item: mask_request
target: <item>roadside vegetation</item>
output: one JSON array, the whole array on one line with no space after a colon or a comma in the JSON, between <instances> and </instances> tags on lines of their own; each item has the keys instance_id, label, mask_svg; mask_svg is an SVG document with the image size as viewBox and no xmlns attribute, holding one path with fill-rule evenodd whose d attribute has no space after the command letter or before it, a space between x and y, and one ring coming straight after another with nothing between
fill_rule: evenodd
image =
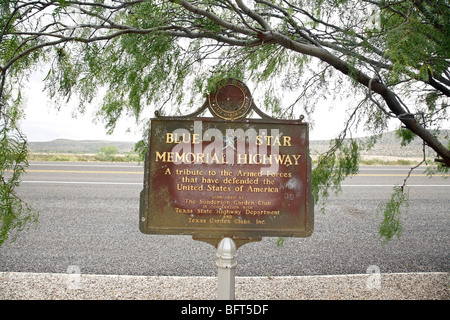
<instances>
[{"instance_id":1,"label":"roadside vegetation","mask_svg":"<svg viewBox=\"0 0 450 320\"><path fill-rule=\"evenodd\" d=\"M77 154L43 153L29 153L29 161L56 161L79 162L141 162L139 155L134 153L124 154L118 154L106 156L100 153L96 154Z\"/></svg>"},{"instance_id":2,"label":"roadside vegetation","mask_svg":"<svg viewBox=\"0 0 450 320\"><path fill-rule=\"evenodd\" d=\"M135 152L132 147L133 143L118 143L114 146L114 142L103 141L103 146L100 141L79 141L58 139L53 141L35 143L30 141L29 161L56 161L79 162L142 162L142 158L139 153Z\"/></svg>"}]
</instances>

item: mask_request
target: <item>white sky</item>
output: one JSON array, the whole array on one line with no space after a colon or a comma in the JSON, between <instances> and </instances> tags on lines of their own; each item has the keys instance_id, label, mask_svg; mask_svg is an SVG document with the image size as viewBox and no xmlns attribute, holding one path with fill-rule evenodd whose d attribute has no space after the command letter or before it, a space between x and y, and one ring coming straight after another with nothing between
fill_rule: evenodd
<instances>
[{"instance_id":1,"label":"white sky","mask_svg":"<svg viewBox=\"0 0 450 320\"><path fill-rule=\"evenodd\" d=\"M41 74L35 74L31 77L29 85L25 93L24 112L25 110L25 119L21 121L21 128L23 132L27 137L28 141L50 141L55 139L90 140L132 141L137 141L142 139L142 134L136 124L134 119L124 120L120 120L113 134L108 135L103 123L99 122L94 122L95 116L95 105L89 106L84 114L77 113L75 117L73 115L77 105L75 101L67 103L64 100L64 106L57 110L54 102L51 102L46 92L43 92L44 85L41 80L44 76Z\"/></svg>"},{"instance_id":2,"label":"white sky","mask_svg":"<svg viewBox=\"0 0 450 320\"><path fill-rule=\"evenodd\" d=\"M74 118L72 114L77 103L70 103L62 107L60 111L56 110L54 103L48 98L47 93L43 92L42 74L35 74L31 77L29 86L25 93L25 118L21 123L21 128L23 132L27 137L29 141L50 141L58 138L77 140L101 140L124 141L137 141L142 139L142 129L137 126L133 118L125 119L120 120L113 134L108 136L102 122L94 123L95 114L94 105L87 109L84 114L79 114ZM321 108L320 113L314 116L315 123L313 128L310 132L310 140L321 140L334 138L340 133L343 127L345 116L343 111ZM345 110L345 108L335 108L338 109ZM148 115L153 117L153 113Z\"/></svg>"}]
</instances>

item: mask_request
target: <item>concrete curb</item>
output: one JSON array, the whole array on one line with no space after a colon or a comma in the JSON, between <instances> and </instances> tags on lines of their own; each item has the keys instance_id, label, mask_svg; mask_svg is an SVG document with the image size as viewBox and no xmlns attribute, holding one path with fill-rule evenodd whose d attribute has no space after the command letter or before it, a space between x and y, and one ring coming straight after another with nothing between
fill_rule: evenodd
<instances>
[{"instance_id":1,"label":"concrete curb","mask_svg":"<svg viewBox=\"0 0 450 320\"><path fill-rule=\"evenodd\" d=\"M217 287L217 277L136 276L118 275L62 274L42 273L0 272L0 300L212 300L216 299ZM379 274L366 274L323 276L246 277L236 277L236 300L395 300L449 300L450 296L449 283L449 273L403 273Z\"/></svg>"}]
</instances>

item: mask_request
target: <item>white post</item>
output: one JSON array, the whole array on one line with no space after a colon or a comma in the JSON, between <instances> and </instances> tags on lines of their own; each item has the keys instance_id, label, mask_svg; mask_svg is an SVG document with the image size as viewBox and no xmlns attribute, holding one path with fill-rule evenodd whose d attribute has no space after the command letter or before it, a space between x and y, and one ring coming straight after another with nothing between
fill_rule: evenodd
<instances>
[{"instance_id":1,"label":"white post","mask_svg":"<svg viewBox=\"0 0 450 320\"><path fill-rule=\"evenodd\" d=\"M236 253L237 251L235 243L231 238L223 238L219 243L217 249L217 260L216 264L218 267L218 277L217 300L235 300L235 267L237 263L236 260Z\"/></svg>"}]
</instances>

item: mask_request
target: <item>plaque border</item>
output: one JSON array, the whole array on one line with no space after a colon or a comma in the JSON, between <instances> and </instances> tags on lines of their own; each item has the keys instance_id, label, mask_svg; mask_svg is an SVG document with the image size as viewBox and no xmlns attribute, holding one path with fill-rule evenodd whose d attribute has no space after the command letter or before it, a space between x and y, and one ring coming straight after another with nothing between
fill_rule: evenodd
<instances>
[{"instance_id":1,"label":"plaque border","mask_svg":"<svg viewBox=\"0 0 450 320\"><path fill-rule=\"evenodd\" d=\"M190 228L182 226L178 227L156 227L152 228L147 226L147 221L152 213L150 212L149 195L151 182L150 171L152 165L157 165L149 159L152 152L151 145L151 140L152 128L149 132L149 149L146 153L144 171L144 187L140 195L140 231L145 234L184 235L191 235L193 239L206 242L216 246L223 237L229 237L236 241L237 246L243 245L248 242L260 241L262 237L309 237L313 233L314 225L314 197L311 192L311 158L309 154L309 125L299 120L285 120L279 123L280 127L284 125L299 125L306 126L306 139L307 157L306 197L304 222L305 228L299 229L285 228L278 230L271 228L265 231L263 227L256 230L254 228L234 230L224 230L219 227L214 229L205 227L203 231L201 227ZM173 119L164 118L166 119L153 119L151 121L173 123L182 122L184 123L198 121L217 123L229 123L226 119L204 118L182 119L177 118ZM262 119L242 119L233 121L233 124L243 123L241 125L250 124L269 124L273 126L275 122Z\"/></svg>"}]
</instances>

